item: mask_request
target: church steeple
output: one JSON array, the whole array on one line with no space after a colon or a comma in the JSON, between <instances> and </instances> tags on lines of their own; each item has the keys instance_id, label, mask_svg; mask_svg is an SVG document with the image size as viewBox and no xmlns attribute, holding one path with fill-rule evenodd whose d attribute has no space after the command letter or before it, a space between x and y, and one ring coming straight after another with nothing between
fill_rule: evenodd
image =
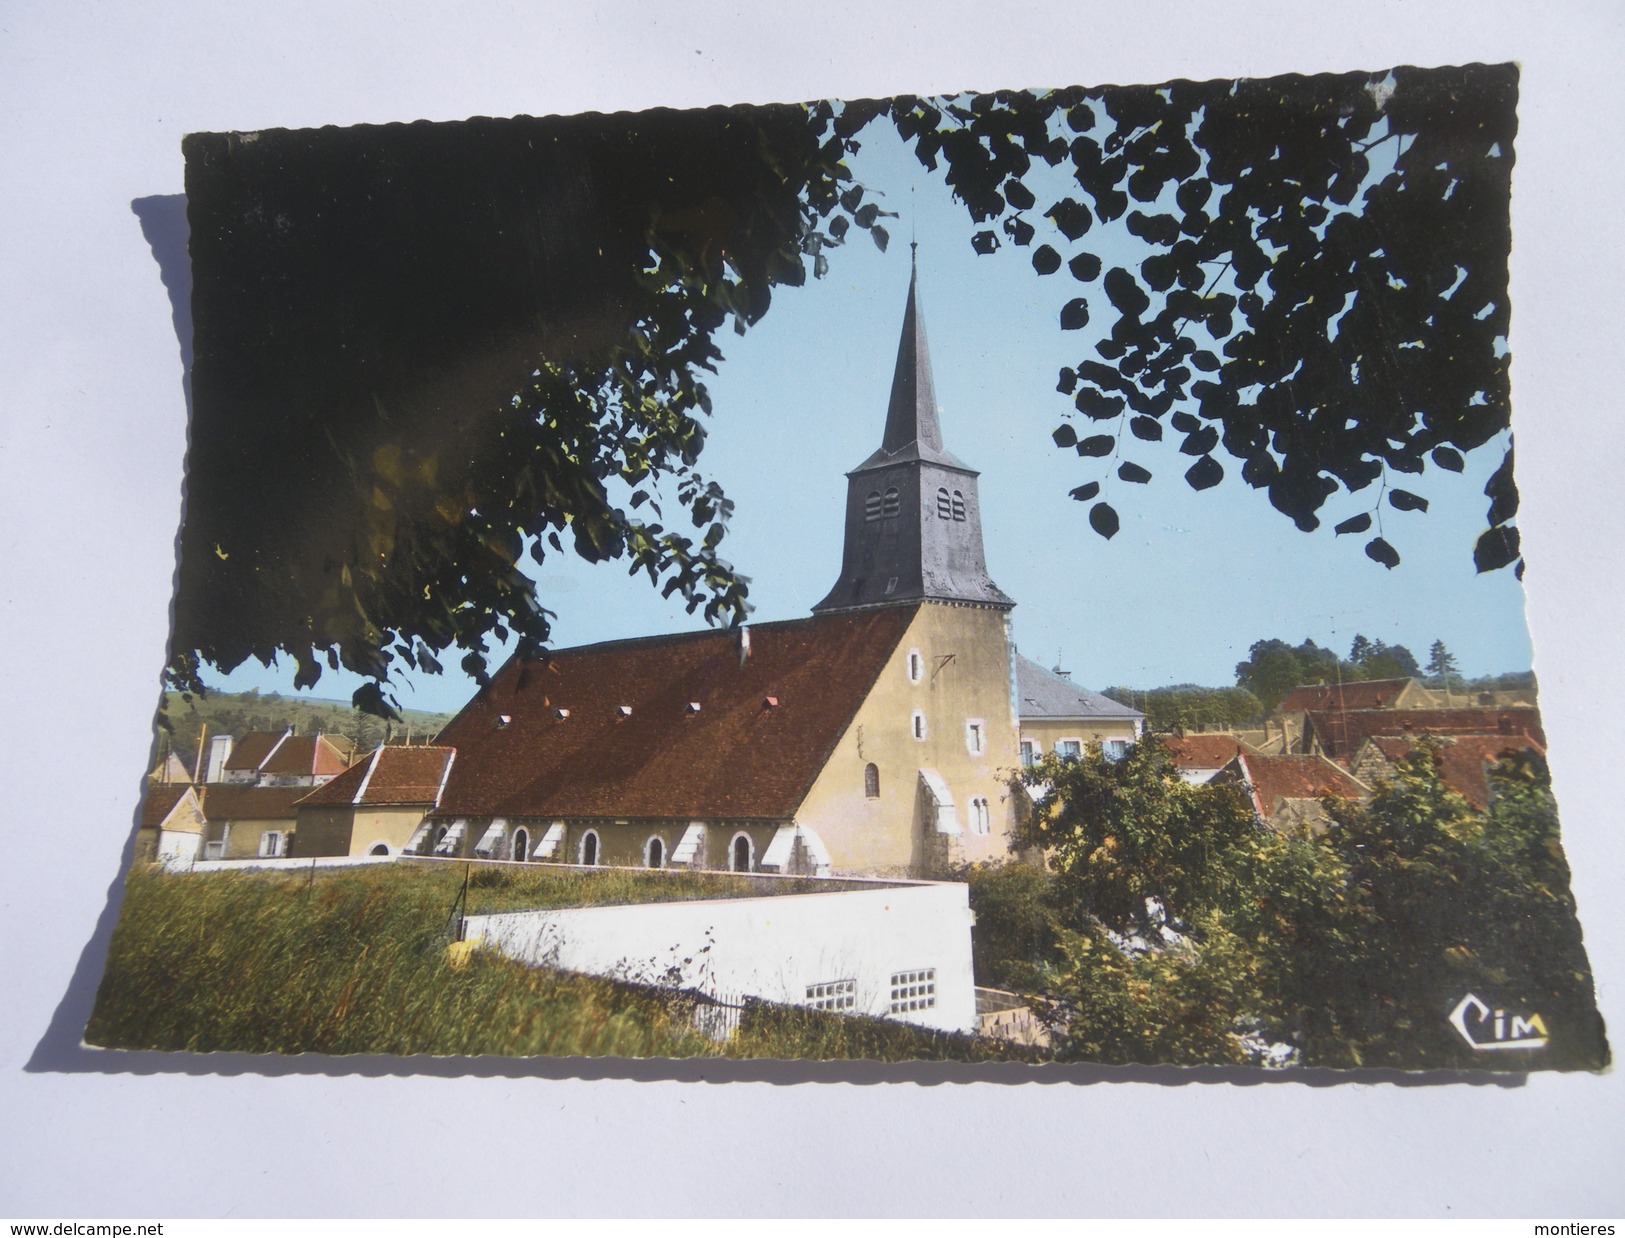
<instances>
[{"instance_id":1,"label":"church steeple","mask_svg":"<svg viewBox=\"0 0 1625 1238\"><path fill-rule=\"evenodd\" d=\"M842 576L813 612L936 601L1010 608L1014 603L991 580L985 566L976 473L943 447L923 317L919 310L917 265L913 263L882 445L850 474Z\"/></svg>"}]
</instances>

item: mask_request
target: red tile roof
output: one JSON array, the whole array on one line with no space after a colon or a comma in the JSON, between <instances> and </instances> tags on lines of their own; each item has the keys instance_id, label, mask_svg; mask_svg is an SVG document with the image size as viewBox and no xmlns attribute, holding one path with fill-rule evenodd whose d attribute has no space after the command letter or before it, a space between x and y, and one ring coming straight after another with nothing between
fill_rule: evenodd
<instances>
[{"instance_id":1,"label":"red tile roof","mask_svg":"<svg viewBox=\"0 0 1625 1238\"><path fill-rule=\"evenodd\" d=\"M1438 760L1440 776L1445 785L1463 796L1476 808L1481 810L1487 806L1489 798L1488 767L1510 753L1529 749L1544 755L1544 745L1526 734L1511 736L1497 733L1435 737L1439 743ZM1390 762L1407 757L1417 742L1417 736L1377 736L1371 741Z\"/></svg>"},{"instance_id":2,"label":"red tile roof","mask_svg":"<svg viewBox=\"0 0 1625 1238\"><path fill-rule=\"evenodd\" d=\"M312 792L309 786L266 787L238 784L209 784L199 789L204 814L210 822L255 819L295 818L295 803Z\"/></svg>"},{"instance_id":3,"label":"red tile roof","mask_svg":"<svg viewBox=\"0 0 1625 1238\"><path fill-rule=\"evenodd\" d=\"M139 823L139 828L155 828L161 826L191 790L190 786L183 784L158 784L150 784L142 802Z\"/></svg>"},{"instance_id":4,"label":"red tile roof","mask_svg":"<svg viewBox=\"0 0 1625 1238\"><path fill-rule=\"evenodd\" d=\"M303 736L272 732L250 732L233 746L225 768L232 770L250 770L269 775L330 776L343 772L347 764L343 752L324 736Z\"/></svg>"},{"instance_id":5,"label":"red tile roof","mask_svg":"<svg viewBox=\"0 0 1625 1238\"><path fill-rule=\"evenodd\" d=\"M1353 681L1337 685L1323 685L1301 686L1289 690L1282 699L1279 708L1283 713L1335 709L1365 709L1392 708L1394 702L1401 692L1415 681L1407 677L1379 680Z\"/></svg>"},{"instance_id":6,"label":"red tile roof","mask_svg":"<svg viewBox=\"0 0 1625 1238\"><path fill-rule=\"evenodd\" d=\"M718 631L617 642L555 652L543 660L511 660L438 737L458 751L436 815L787 819L795 812L916 614L917 606L819 615L810 619L750 626L749 656L742 660L737 635Z\"/></svg>"},{"instance_id":7,"label":"red tile roof","mask_svg":"<svg viewBox=\"0 0 1625 1238\"><path fill-rule=\"evenodd\" d=\"M1316 799L1329 795L1345 799L1364 798L1370 790L1335 763L1315 755L1267 756L1254 753L1240 753L1234 764L1252 787L1256 808L1261 818L1267 821L1281 799Z\"/></svg>"},{"instance_id":8,"label":"red tile roof","mask_svg":"<svg viewBox=\"0 0 1625 1238\"><path fill-rule=\"evenodd\" d=\"M389 746L378 749L352 766L343 774L313 791L301 801L301 806L370 805L435 805L454 755L455 749L438 746Z\"/></svg>"},{"instance_id":9,"label":"red tile roof","mask_svg":"<svg viewBox=\"0 0 1625 1238\"><path fill-rule=\"evenodd\" d=\"M1243 751L1252 751L1233 736L1221 734L1195 734L1182 736L1164 735L1160 739L1172 756L1176 767L1181 769L1202 768L1215 769L1222 768Z\"/></svg>"},{"instance_id":10,"label":"red tile roof","mask_svg":"<svg viewBox=\"0 0 1625 1238\"><path fill-rule=\"evenodd\" d=\"M1378 735L1446 735L1497 734L1513 737L1526 733L1544 746L1545 739L1536 708L1508 707L1497 709L1363 710L1308 712L1306 732L1311 731L1327 754L1339 760L1351 759L1365 739Z\"/></svg>"}]
</instances>

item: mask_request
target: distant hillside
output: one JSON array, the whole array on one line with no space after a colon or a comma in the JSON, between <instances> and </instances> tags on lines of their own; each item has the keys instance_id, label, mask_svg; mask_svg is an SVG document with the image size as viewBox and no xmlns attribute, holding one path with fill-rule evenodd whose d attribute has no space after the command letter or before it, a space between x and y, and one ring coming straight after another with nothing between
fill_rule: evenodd
<instances>
[{"instance_id":1,"label":"distant hillside","mask_svg":"<svg viewBox=\"0 0 1625 1238\"><path fill-rule=\"evenodd\" d=\"M390 724L354 709L349 702L266 693L216 693L186 701L177 693L166 693L162 709L171 727L168 737L169 747L190 770L194 768L201 726L206 726L209 736L225 733L239 737L250 731L280 731L291 727L299 734L325 733L331 737L346 739L357 751L369 751L381 741L409 736L415 741L435 735L450 721L454 714L403 709L403 722ZM161 747L165 733L160 729Z\"/></svg>"}]
</instances>

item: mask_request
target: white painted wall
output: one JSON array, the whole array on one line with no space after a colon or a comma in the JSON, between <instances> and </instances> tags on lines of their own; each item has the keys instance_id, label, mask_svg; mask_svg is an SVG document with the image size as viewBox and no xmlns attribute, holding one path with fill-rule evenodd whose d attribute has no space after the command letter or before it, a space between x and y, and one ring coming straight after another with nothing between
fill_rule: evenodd
<instances>
[{"instance_id":1,"label":"white painted wall","mask_svg":"<svg viewBox=\"0 0 1625 1238\"><path fill-rule=\"evenodd\" d=\"M948 1031L975 1031L976 1023L968 887L958 883L907 883L854 891L487 914L467 917L467 933L522 961L593 974L696 990L719 996L749 996L805 1006L808 986L843 980L856 981L856 1013L888 1015L893 973L935 968L936 1006L896 1015L900 1020Z\"/></svg>"},{"instance_id":2,"label":"white painted wall","mask_svg":"<svg viewBox=\"0 0 1625 1238\"><path fill-rule=\"evenodd\" d=\"M305 871L314 867L323 868L395 863L394 857L350 856L297 858L248 857L237 859L190 860L184 857L171 866L171 871L188 873L235 872L263 869L291 871Z\"/></svg>"}]
</instances>

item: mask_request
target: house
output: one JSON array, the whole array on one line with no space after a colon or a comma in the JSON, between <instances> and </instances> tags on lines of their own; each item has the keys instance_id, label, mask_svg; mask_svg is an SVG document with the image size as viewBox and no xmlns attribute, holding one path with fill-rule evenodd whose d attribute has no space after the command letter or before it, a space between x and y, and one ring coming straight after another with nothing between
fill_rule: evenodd
<instances>
[{"instance_id":1,"label":"house","mask_svg":"<svg viewBox=\"0 0 1625 1238\"><path fill-rule=\"evenodd\" d=\"M1186 735L1164 735L1159 737L1161 742L1168 750L1178 774L1184 781L1196 784L1206 783L1241 753L1254 751L1235 736L1221 733L1198 733Z\"/></svg>"},{"instance_id":2,"label":"house","mask_svg":"<svg viewBox=\"0 0 1625 1238\"><path fill-rule=\"evenodd\" d=\"M284 732L249 732L236 742L230 735L217 735L211 740L208 751L206 783L268 787L316 786L342 773L350 764L347 751L338 747L324 735L298 736L291 729Z\"/></svg>"},{"instance_id":3,"label":"house","mask_svg":"<svg viewBox=\"0 0 1625 1238\"><path fill-rule=\"evenodd\" d=\"M1330 684L1301 685L1290 690L1284 695L1276 711L1282 736L1282 751L1287 752L1307 752L1304 742L1308 713L1314 712L1385 709L1389 710L1437 708L1445 703L1439 694L1427 688L1413 676Z\"/></svg>"},{"instance_id":4,"label":"house","mask_svg":"<svg viewBox=\"0 0 1625 1238\"><path fill-rule=\"evenodd\" d=\"M141 806L134 851L135 862L186 863L199 857L206 825L204 814L195 789L184 783L171 783L152 780L149 784Z\"/></svg>"},{"instance_id":5,"label":"house","mask_svg":"<svg viewBox=\"0 0 1625 1238\"><path fill-rule=\"evenodd\" d=\"M1122 755L1143 731L1144 714L1103 695L1083 689L1071 682L1070 674L1057 668L1050 671L1023 655L1015 655L1020 764L1028 767L1048 753L1077 758L1089 743L1099 743L1106 756Z\"/></svg>"},{"instance_id":6,"label":"house","mask_svg":"<svg viewBox=\"0 0 1625 1238\"><path fill-rule=\"evenodd\" d=\"M942 874L960 862L1006 858L1015 821L1007 783L1017 759L1017 664L1008 630L1013 601L993 583L985 564L976 471L945 450L915 276L911 278L881 445L848 475L842 566L837 581L807 619L616 642L511 659L436 740L457 753L417 851L665 867L909 876ZM1137 715L1123 710L1112 736L1133 737Z\"/></svg>"},{"instance_id":7,"label":"house","mask_svg":"<svg viewBox=\"0 0 1625 1238\"><path fill-rule=\"evenodd\" d=\"M453 748L437 746L381 746L367 757L296 801L298 857L395 855L419 847L427 833L426 817L437 805L456 756ZM530 858L529 837L522 835L514 840L512 859Z\"/></svg>"},{"instance_id":8,"label":"house","mask_svg":"<svg viewBox=\"0 0 1625 1238\"><path fill-rule=\"evenodd\" d=\"M148 782L167 784L188 784L193 781L192 774L173 752L168 752L147 775Z\"/></svg>"},{"instance_id":9,"label":"house","mask_svg":"<svg viewBox=\"0 0 1625 1238\"><path fill-rule=\"evenodd\" d=\"M1527 734L1512 735L1490 734L1447 735L1427 737L1436 747L1439 773L1445 785L1465 798L1475 809L1487 808L1490 798L1489 771L1502 757L1518 751L1531 751L1544 756L1544 745ZM1362 781L1373 786L1392 777L1395 765L1411 753L1423 737L1408 735L1367 737L1350 763L1351 772Z\"/></svg>"},{"instance_id":10,"label":"house","mask_svg":"<svg viewBox=\"0 0 1625 1238\"><path fill-rule=\"evenodd\" d=\"M1544 746L1545 740L1537 709L1512 707L1500 709L1444 709L1308 711L1303 740L1305 752L1325 755L1346 764L1352 760L1366 739L1376 736L1469 735L1502 735L1513 739L1524 734Z\"/></svg>"},{"instance_id":11,"label":"house","mask_svg":"<svg viewBox=\"0 0 1625 1238\"><path fill-rule=\"evenodd\" d=\"M203 785L196 790L208 826L199 857L208 860L282 857L291 854L291 844L297 821L296 803L311 792L308 785L267 786L221 783Z\"/></svg>"},{"instance_id":12,"label":"house","mask_svg":"<svg viewBox=\"0 0 1625 1238\"><path fill-rule=\"evenodd\" d=\"M1321 802L1324 797L1364 799L1372 789L1331 760L1319 755L1266 756L1242 751L1210 780L1214 784L1240 785L1251 800L1259 822L1281 833L1325 831L1329 820Z\"/></svg>"}]
</instances>

